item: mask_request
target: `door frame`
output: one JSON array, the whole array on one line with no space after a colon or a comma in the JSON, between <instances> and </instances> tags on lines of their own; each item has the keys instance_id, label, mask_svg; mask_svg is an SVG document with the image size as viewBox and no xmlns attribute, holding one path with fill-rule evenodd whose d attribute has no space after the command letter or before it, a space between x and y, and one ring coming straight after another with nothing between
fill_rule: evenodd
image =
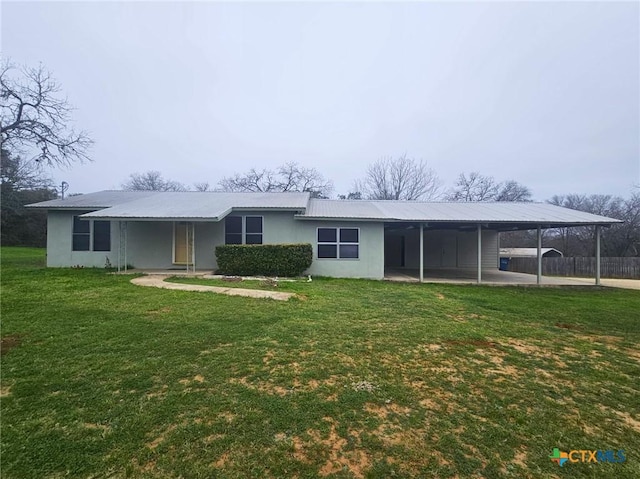
<instances>
[{"instance_id":1,"label":"door frame","mask_svg":"<svg viewBox=\"0 0 640 479\"><path fill-rule=\"evenodd\" d=\"M172 224L172 264L177 265L182 265L186 266L195 265L195 223L186 221L174 221ZM187 257L187 262L176 262L176 239L177 227L181 224L186 225L185 233L186 231Z\"/></svg>"}]
</instances>

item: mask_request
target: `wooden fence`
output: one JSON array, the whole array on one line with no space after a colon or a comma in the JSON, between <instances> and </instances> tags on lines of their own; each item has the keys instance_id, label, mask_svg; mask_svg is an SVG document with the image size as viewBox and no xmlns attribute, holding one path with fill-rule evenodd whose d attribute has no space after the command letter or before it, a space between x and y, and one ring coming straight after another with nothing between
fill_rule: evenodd
<instances>
[{"instance_id":1,"label":"wooden fence","mask_svg":"<svg viewBox=\"0 0 640 479\"><path fill-rule=\"evenodd\" d=\"M552 276L587 277L595 277L596 261L595 257L560 257L556 258L542 258L542 274ZM640 279L640 257L603 257L601 260L601 277L609 278ZM534 274L537 274L537 258L510 258L508 269L510 271Z\"/></svg>"}]
</instances>

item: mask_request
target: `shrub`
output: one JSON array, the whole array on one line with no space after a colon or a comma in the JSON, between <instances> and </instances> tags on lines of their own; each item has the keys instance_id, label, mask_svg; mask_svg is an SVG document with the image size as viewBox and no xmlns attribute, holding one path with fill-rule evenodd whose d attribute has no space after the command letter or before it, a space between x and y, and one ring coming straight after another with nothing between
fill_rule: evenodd
<instances>
[{"instance_id":1,"label":"shrub","mask_svg":"<svg viewBox=\"0 0 640 479\"><path fill-rule=\"evenodd\" d=\"M286 277L299 276L311 266L313 255L311 244L269 244L265 245L221 245L216 247L215 252L217 259L219 273L230 275L249 275L282 276Z\"/></svg>"}]
</instances>

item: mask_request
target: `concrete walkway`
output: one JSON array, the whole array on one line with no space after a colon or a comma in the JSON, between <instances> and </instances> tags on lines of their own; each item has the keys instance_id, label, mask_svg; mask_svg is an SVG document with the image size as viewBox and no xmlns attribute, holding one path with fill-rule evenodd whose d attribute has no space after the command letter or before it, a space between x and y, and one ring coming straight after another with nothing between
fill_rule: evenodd
<instances>
[{"instance_id":1,"label":"concrete walkway","mask_svg":"<svg viewBox=\"0 0 640 479\"><path fill-rule=\"evenodd\" d=\"M210 292L232 296L240 296L254 298L264 298L285 301L296 295L293 293L279 292L262 290L235 288L229 288L191 284L173 283L164 281L173 275L163 275L153 274L155 275L144 276L132 279L131 283L141 286L154 287L165 289L189 291Z\"/></svg>"}]
</instances>

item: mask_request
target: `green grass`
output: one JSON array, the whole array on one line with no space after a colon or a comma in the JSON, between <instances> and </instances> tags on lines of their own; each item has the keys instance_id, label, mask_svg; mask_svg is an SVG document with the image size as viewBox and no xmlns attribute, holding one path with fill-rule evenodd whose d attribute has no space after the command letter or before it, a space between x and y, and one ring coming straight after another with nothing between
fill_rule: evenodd
<instances>
[{"instance_id":1,"label":"green grass","mask_svg":"<svg viewBox=\"0 0 640 479\"><path fill-rule=\"evenodd\" d=\"M609 289L550 289L406 284L353 280L321 279L308 283L280 283L278 290L298 292L303 298L284 302L138 287L129 283L130 277L107 274L99 269L45 269L42 249L2 248L2 395L1 476L5 478L114 477L156 478L323 477L520 477L640 478L640 292ZM548 458L555 446L564 449L623 449L628 459L624 464L553 464Z\"/></svg>"}]
</instances>

